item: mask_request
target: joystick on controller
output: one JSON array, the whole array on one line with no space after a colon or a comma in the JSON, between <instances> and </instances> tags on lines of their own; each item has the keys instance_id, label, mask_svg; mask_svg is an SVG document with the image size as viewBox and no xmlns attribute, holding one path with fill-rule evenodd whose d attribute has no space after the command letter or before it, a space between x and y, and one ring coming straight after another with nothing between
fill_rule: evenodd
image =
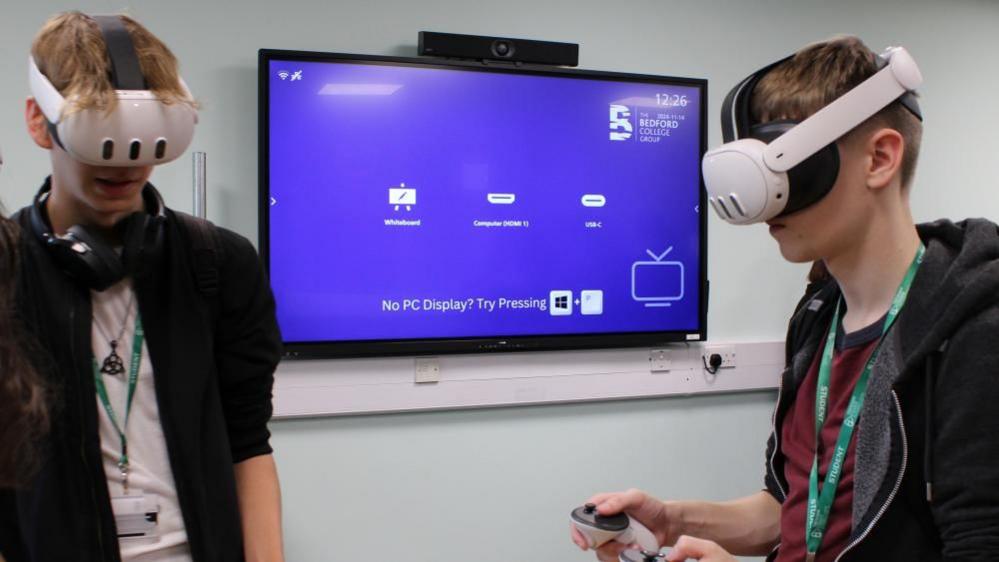
<instances>
[{"instance_id":1,"label":"joystick on controller","mask_svg":"<svg viewBox=\"0 0 999 562\"><path fill-rule=\"evenodd\" d=\"M640 550L625 550L620 554L619 559L620 562L664 562L666 558L666 553L661 553L652 551Z\"/></svg>"},{"instance_id":2,"label":"joystick on controller","mask_svg":"<svg viewBox=\"0 0 999 562\"><path fill-rule=\"evenodd\" d=\"M626 545L637 544L643 551L658 552L660 547L653 533L638 521L623 513L610 516L605 516L598 513L595 504L589 503L574 510L571 514L571 521L574 526L586 539L590 548L597 548L613 540Z\"/></svg>"}]
</instances>

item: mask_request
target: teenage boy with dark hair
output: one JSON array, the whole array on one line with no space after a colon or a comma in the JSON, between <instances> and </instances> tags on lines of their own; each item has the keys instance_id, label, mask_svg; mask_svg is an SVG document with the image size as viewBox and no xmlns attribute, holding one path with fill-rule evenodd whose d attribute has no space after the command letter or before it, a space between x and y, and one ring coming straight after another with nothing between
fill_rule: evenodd
<instances>
[{"instance_id":1,"label":"teenage boy with dark hair","mask_svg":"<svg viewBox=\"0 0 999 562\"><path fill-rule=\"evenodd\" d=\"M912 109L897 99L835 141L839 169L829 193L799 210L767 221L785 259L799 264L820 260L828 274L801 304L789 323L787 358L767 452L766 490L732 502L661 501L637 490L591 497L602 515L626 512L649 527L662 545L675 545L667 560L732 561L734 555L763 556L779 561L999 561L999 416L994 415L999 396L999 236L996 225L983 219L915 225L908 205L923 125ZM879 58L857 38L843 37L812 45L768 71L751 91L751 118L757 124L805 120L880 71ZM616 560L623 546L612 542L596 550L600 560ZM575 529L572 538L583 549L589 545Z\"/></svg>"}]
</instances>

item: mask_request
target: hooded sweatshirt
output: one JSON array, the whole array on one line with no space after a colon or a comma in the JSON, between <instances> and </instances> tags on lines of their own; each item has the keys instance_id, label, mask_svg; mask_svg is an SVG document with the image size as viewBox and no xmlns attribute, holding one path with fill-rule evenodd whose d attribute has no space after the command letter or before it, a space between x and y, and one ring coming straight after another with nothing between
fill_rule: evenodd
<instances>
[{"instance_id":1,"label":"hooded sweatshirt","mask_svg":"<svg viewBox=\"0 0 999 562\"><path fill-rule=\"evenodd\" d=\"M999 561L999 228L987 220L971 219L957 223L944 220L916 227L927 250L904 307L876 356L864 405L857 425L851 538L836 561ZM767 453L766 489L782 503L788 491L780 443L782 425L828 327L841 290L831 279L800 304L788 327L786 358Z\"/></svg>"}]
</instances>

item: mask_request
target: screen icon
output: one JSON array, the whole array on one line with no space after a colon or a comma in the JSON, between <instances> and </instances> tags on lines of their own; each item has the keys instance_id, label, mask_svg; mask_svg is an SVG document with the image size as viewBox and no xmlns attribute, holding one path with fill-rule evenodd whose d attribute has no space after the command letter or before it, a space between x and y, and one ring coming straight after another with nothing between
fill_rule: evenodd
<instances>
[{"instance_id":1,"label":"screen icon","mask_svg":"<svg viewBox=\"0 0 999 562\"><path fill-rule=\"evenodd\" d=\"M550 292L550 299L549 308L551 316L568 316L573 313L572 291L564 290L554 290Z\"/></svg>"},{"instance_id":2,"label":"screen icon","mask_svg":"<svg viewBox=\"0 0 999 562\"><path fill-rule=\"evenodd\" d=\"M394 210L398 212L403 205L406 211L411 211L417 200L417 192L415 188L407 188L403 182L397 187L389 188L389 204L394 206Z\"/></svg>"},{"instance_id":3,"label":"screen icon","mask_svg":"<svg viewBox=\"0 0 999 562\"><path fill-rule=\"evenodd\" d=\"M673 301L683 300L685 292L684 280L685 270L683 263L678 261L663 261L673 249L672 245L662 254L656 255L650 250L645 251L654 261L640 261L633 263L631 273L632 299L649 307L669 307Z\"/></svg>"},{"instance_id":4,"label":"screen icon","mask_svg":"<svg viewBox=\"0 0 999 562\"><path fill-rule=\"evenodd\" d=\"M583 290L580 295L580 311L582 315L603 315L603 290Z\"/></svg>"}]
</instances>

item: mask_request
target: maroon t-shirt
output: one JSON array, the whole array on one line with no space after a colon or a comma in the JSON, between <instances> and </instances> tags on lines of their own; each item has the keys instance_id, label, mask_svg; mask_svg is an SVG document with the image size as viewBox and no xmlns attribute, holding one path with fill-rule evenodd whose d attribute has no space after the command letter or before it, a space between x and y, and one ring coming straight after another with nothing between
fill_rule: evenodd
<instances>
[{"instance_id":1,"label":"maroon t-shirt","mask_svg":"<svg viewBox=\"0 0 999 562\"><path fill-rule=\"evenodd\" d=\"M815 401L819 366L825 339L823 335L822 343L788 413L784 420L781 432L781 449L785 462L784 473L790 489L781 509L781 544L776 561L781 562L802 562L806 555L805 529L810 472L815 452ZM835 446L850 398L864 366L876 347L883 327L883 320L862 330L845 335L839 330L830 379L828 411L819 446L819 480L821 489ZM852 504L853 498L856 432L849 447L825 535L815 562L833 562L847 545L852 529Z\"/></svg>"}]
</instances>

